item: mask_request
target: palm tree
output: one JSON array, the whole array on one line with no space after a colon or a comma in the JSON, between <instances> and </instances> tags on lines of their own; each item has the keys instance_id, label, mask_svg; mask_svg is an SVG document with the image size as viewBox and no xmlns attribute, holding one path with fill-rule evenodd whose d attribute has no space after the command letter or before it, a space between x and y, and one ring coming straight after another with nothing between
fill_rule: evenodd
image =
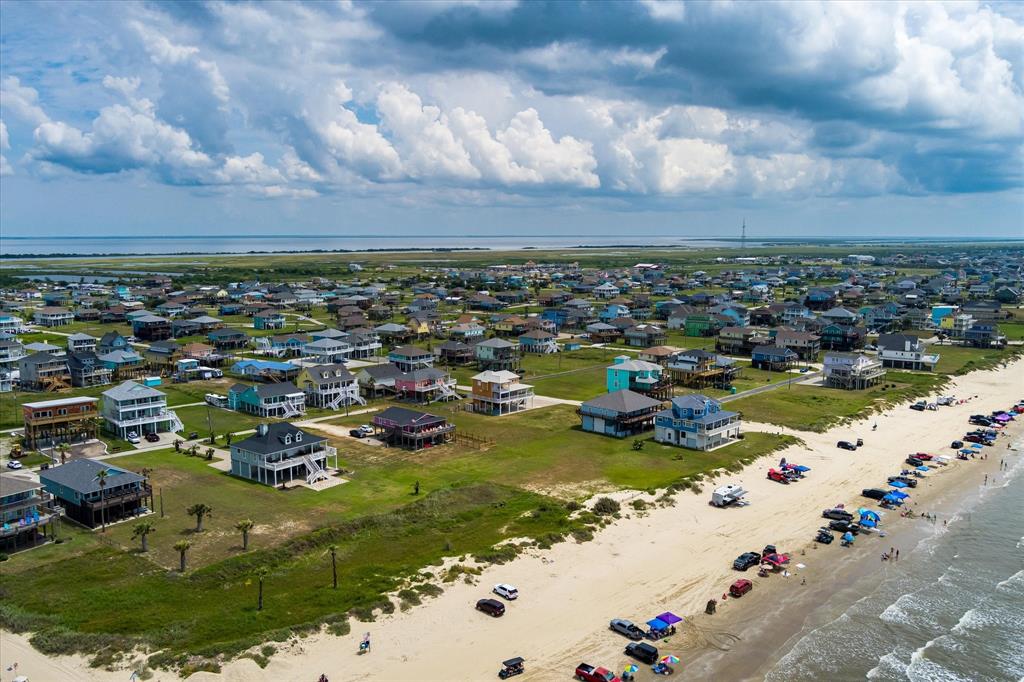
<instances>
[{"instance_id":1,"label":"palm tree","mask_svg":"<svg viewBox=\"0 0 1024 682\"><path fill-rule=\"evenodd\" d=\"M203 528L202 527L203 521L206 516L212 516L213 508L203 503L196 503L187 508L187 514L191 516L195 516L197 521L195 532L202 532Z\"/></svg>"},{"instance_id":2,"label":"palm tree","mask_svg":"<svg viewBox=\"0 0 1024 682\"><path fill-rule=\"evenodd\" d=\"M249 537L249 532L254 526L254 522L250 519L244 519L239 521L235 524L235 528L242 533L243 545L242 550L246 551L248 547Z\"/></svg>"},{"instance_id":3,"label":"palm tree","mask_svg":"<svg viewBox=\"0 0 1024 682\"><path fill-rule=\"evenodd\" d=\"M180 562L180 572L184 573L186 569L186 553L191 546L191 542L184 539L177 542L173 545L174 549L179 552Z\"/></svg>"},{"instance_id":4,"label":"palm tree","mask_svg":"<svg viewBox=\"0 0 1024 682\"><path fill-rule=\"evenodd\" d=\"M156 531L155 525L149 521L142 521L134 526L132 536L133 538L140 537L141 545L141 551L144 553L148 551L148 544L147 540L149 534Z\"/></svg>"},{"instance_id":5,"label":"palm tree","mask_svg":"<svg viewBox=\"0 0 1024 682\"><path fill-rule=\"evenodd\" d=\"M260 611L263 609L263 594L264 580L269 574L269 569L264 566L258 568L255 572L258 582L258 599L257 610Z\"/></svg>"},{"instance_id":6,"label":"palm tree","mask_svg":"<svg viewBox=\"0 0 1024 682\"><path fill-rule=\"evenodd\" d=\"M333 589L337 589L338 583L336 562L337 550L337 546L332 544L328 549L331 557L332 571L332 575Z\"/></svg>"},{"instance_id":7,"label":"palm tree","mask_svg":"<svg viewBox=\"0 0 1024 682\"><path fill-rule=\"evenodd\" d=\"M108 476L108 473L106 469L102 469L97 473L96 478L100 487L101 509L102 532L105 532L106 516L105 506L103 504L105 497L105 492L106 480Z\"/></svg>"},{"instance_id":8,"label":"palm tree","mask_svg":"<svg viewBox=\"0 0 1024 682\"><path fill-rule=\"evenodd\" d=\"M189 455L195 457L198 453L199 449L199 445L197 444L193 444L189 449Z\"/></svg>"},{"instance_id":9,"label":"palm tree","mask_svg":"<svg viewBox=\"0 0 1024 682\"><path fill-rule=\"evenodd\" d=\"M181 449L181 445L182 446L184 442L182 439L178 438L179 439L175 439L173 444L175 449L175 451L180 453Z\"/></svg>"}]
</instances>

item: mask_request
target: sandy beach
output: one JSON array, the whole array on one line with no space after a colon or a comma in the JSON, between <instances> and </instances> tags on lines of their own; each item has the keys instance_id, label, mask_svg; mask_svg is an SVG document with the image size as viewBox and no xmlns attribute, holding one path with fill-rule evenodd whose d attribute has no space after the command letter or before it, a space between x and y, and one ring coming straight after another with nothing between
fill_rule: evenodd
<instances>
[{"instance_id":1,"label":"sandy beach","mask_svg":"<svg viewBox=\"0 0 1024 682\"><path fill-rule=\"evenodd\" d=\"M528 672L522 679L567 679L580 661L622 670L625 639L608 631L607 622L616 617L642 622L667 609L700 624L658 646L683 658L683 668L710 639L726 645L746 617L764 617L771 593L792 588L805 576L811 595L820 587L816 582L833 574L832 560L840 551L878 561L879 550L889 539L866 538L853 549L811 548L812 532L821 524L820 511L842 501L849 507L876 506L858 495L863 487L882 486L886 476L897 473L906 454L919 451L950 454L949 443L963 435L970 414L1006 408L1022 396L1024 359L1005 367L956 378L942 393L972 400L932 412L915 412L902 405L859 422L820 433L789 431L770 425L744 424L745 430L787 431L806 442L762 459L719 481L741 483L749 492L749 507L720 510L709 506L710 485L699 496L687 491L677 493L674 506L629 513L585 544L569 542L484 570L476 585L446 584L444 594L414 609L363 624L354 622L349 637L317 635L283 648L263 670L250 660L231 661L220 675L199 673L189 680L310 681L325 672L331 681L363 679L392 680L493 680L501 660L518 655L527 659ZM12 662L32 681L125 680L130 673L93 670L79 657L48 658L33 650L25 637L0 632L0 681L10 680ZM795 555L793 563L806 563L806 572L793 569L793 576L755 579L755 593L741 601L721 603L719 617L699 616L708 598L719 598L737 575L730 567L734 557L771 543ZM1001 439L986 461L956 461L931 473L912 493L912 508L928 512L928 502L957 486L980 485L983 474L996 466L1009 438ZM499 582L515 583L522 595L499 620L474 611L473 604ZM812 468L806 480L787 487L767 480L765 474L782 457ZM911 542L913 530L900 530L899 512L887 512L881 527L892 528L892 541ZM367 631L373 635L373 653L361 657L356 654L358 640ZM866 441L855 453L835 448L837 439ZM153 680L176 680L175 674L156 671ZM651 499L645 493L625 493L619 497ZM767 655L767 650L748 650L747 656ZM652 678L645 670L637 679ZM1011 428L1020 432L1024 420Z\"/></svg>"}]
</instances>

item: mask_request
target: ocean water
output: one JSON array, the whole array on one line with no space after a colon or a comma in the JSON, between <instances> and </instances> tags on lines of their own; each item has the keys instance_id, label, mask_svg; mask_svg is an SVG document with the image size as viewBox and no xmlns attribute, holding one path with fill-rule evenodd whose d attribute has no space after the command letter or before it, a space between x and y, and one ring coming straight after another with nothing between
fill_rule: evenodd
<instances>
[{"instance_id":1,"label":"ocean water","mask_svg":"<svg viewBox=\"0 0 1024 682\"><path fill-rule=\"evenodd\" d=\"M795 682L829 680L858 680L930 682L1018 682L1024 679L1024 457L1019 453L1024 441L1015 443L1018 452L1009 455L1010 468L966 500L947 527L939 526L881 576L865 576L849 587L861 596L851 604L826 604L820 608L830 618L797 636L787 652L764 677L771 682Z\"/></svg>"}]
</instances>

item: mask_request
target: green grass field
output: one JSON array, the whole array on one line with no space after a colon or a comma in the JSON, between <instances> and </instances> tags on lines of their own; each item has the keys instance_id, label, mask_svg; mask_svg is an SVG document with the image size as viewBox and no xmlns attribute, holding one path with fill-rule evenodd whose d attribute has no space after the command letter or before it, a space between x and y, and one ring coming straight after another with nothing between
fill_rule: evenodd
<instances>
[{"instance_id":1,"label":"green grass field","mask_svg":"<svg viewBox=\"0 0 1024 682\"><path fill-rule=\"evenodd\" d=\"M575 498L597 489L660 487L720 467L734 467L793 441L785 437L751 433L742 441L713 453L691 452L647 442L641 451L633 451L631 442L585 433L575 428L572 407L560 406L497 419L461 412L449 415L459 428L493 439L497 444L483 451L455 444L413 453L350 441L338 442L349 482L321 492L304 489L280 491L226 475L201 458L192 458L169 449L118 458L118 465L137 470L147 467L165 514L148 517L156 527L147 556L139 554L130 523L110 526L106 533L75 533L63 544L12 556L0 581L0 623L39 631L37 646L96 652L104 644L127 646L115 638L133 636L173 654L233 651L256 643L271 631L334 619L354 608L370 606L420 568L437 562L442 556L484 552L503 538L565 534L581 524L570 520L562 502L543 493ZM258 566L269 566L266 609L256 613L252 571ZM184 509L199 501L214 509L200 534ZM174 541L190 539L190 573L178 575ZM255 522L249 553L241 552L241 537L233 524L247 516ZM340 590L330 589L330 569L325 547L338 545ZM412 494L417 481L423 494Z\"/></svg>"},{"instance_id":2,"label":"green grass field","mask_svg":"<svg viewBox=\"0 0 1024 682\"><path fill-rule=\"evenodd\" d=\"M798 385L777 389L753 396L729 402L728 408L742 413L744 420L775 424L795 429L821 432L843 421L856 418L902 401L935 393L946 378L936 374L889 371L884 384L862 391L847 391L816 386Z\"/></svg>"},{"instance_id":3,"label":"green grass field","mask_svg":"<svg viewBox=\"0 0 1024 682\"><path fill-rule=\"evenodd\" d=\"M929 348L930 352L938 353L941 357L935 371L945 374L954 375L961 375L972 371L992 368L1003 362L1011 360L1022 352L1021 347L1008 347L1004 349L983 349L952 345L933 344Z\"/></svg>"}]
</instances>

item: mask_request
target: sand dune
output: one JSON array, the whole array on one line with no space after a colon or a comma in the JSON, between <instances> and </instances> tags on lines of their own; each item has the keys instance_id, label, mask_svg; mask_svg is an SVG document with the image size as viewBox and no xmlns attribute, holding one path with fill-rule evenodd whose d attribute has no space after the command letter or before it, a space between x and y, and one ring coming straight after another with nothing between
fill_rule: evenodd
<instances>
[{"instance_id":1,"label":"sand dune","mask_svg":"<svg viewBox=\"0 0 1024 682\"><path fill-rule=\"evenodd\" d=\"M709 489L698 496L686 491L676 494L676 506L660 508L616 522L585 544L565 543L485 570L476 586L457 583L423 606L367 624L353 623L351 635L343 638L321 635L302 640L294 649L276 655L264 671L249 661L230 662L222 675L196 674L191 680L315 681L322 672L337 680L493 680L502 659L518 655L528 659L529 672L522 679L567 678L580 660L619 668L625 640L607 630L608 620L617 617L641 621L667 609L684 616L700 612L709 597L718 597L736 576L730 568L735 555L773 543L783 550L806 546L824 508L839 502L859 505L861 488L883 484L911 451L948 451L949 442L963 434L968 414L1007 407L1023 393L1024 360L1005 368L960 377L943 393L979 397L966 404L920 413L900 406L864 421L821 434L796 432L806 443L756 462L724 480L740 483L749 490L750 507L722 510L708 506ZM127 674L93 671L74 656L51 660L30 649L23 637L3 633L0 642L4 668L16 659L30 680L125 680ZM509 607L505 617L495 620L473 610L473 605L497 581L517 584L522 597ZM807 480L786 487L766 479L766 470L776 464L780 455L813 468ZM835 448L837 439L865 438L865 446L854 453ZM356 644L365 630L373 634L373 653L359 657ZM747 424L747 430L781 431L777 426ZM177 679L169 673L158 673L154 680ZM945 471L930 475L938 486Z\"/></svg>"}]
</instances>

